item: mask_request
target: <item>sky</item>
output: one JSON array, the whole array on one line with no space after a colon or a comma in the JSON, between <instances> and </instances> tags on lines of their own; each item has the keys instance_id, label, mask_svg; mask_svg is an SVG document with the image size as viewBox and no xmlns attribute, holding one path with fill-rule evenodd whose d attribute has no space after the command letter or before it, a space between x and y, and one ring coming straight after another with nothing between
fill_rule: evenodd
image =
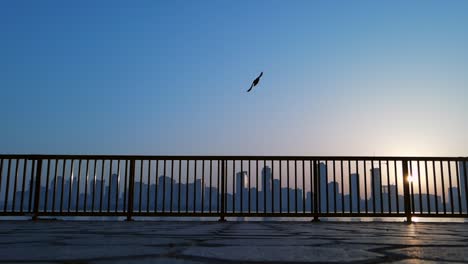
<instances>
[{"instance_id":1,"label":"sky","mask_svg":"<svg viewBox=\"0 0 468 264\"><path fill-rule=\"evenodd\" d=\"M19 1L0 1L0 153L71 154L212 155L299 155L468 156L468 12L468 1L359 1L114 1ZM245 93L252 81L262 70L265 74L253 92Z\"/></svg>"}]
</instances>

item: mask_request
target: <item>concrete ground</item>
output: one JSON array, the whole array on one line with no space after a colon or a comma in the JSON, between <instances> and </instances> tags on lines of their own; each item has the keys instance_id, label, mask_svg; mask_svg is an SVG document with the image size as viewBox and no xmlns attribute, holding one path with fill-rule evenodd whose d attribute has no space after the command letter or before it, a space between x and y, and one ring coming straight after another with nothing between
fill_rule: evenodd
<instances>
[{"instance_id":1,"label":"concrete ground","mask_svg":"<svg viewBox=\"0 0 468 264\"><path fill-rule=\"evenodd\" d=\"M368 223L294 222L159 222L137 221L133 222L69 221L0 221L0 263L168 263L308 263L334 262L363 263L457 263L468 262L468 224L460 223L443 224L439 223L417 223L413 224L372 222Z\"/></svg>"}]
</instances>

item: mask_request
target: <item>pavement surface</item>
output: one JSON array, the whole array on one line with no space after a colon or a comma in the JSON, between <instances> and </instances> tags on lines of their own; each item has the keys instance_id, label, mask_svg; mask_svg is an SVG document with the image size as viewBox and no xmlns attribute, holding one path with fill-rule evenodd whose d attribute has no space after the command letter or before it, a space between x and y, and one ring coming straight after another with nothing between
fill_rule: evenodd
<instances>
[{"instance_id":1,"label":"pavement surface","mask_svg":"<svg viewBox=\"0 0 468 264\"><path fill-rule=\"evenodd\" d=\"M161 221L157 222L141 221L128 222L80 221L0 221L0 263L93 263L97 264L112 263L322 263L326 262L345 263L468 263L468 223L416 223L412 224L372 222L368 223L298 222L176 222Z\"/></svg>"}]
</instances>

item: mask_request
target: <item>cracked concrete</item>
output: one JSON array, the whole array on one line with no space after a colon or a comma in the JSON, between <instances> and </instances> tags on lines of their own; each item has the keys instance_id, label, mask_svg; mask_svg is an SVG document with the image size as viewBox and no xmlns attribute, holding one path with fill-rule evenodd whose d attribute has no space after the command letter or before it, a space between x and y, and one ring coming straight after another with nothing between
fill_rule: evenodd
<instances>
[{"instance_id":1,"label":"cracked concrete","mask_svg":"<svg viewBox=\"0 0 468 264\"><path fill-rule=\"evenodd\" d=\"M74 221L0 221L0 263L90 263L94 264L115 263L263 263L267 262L282 263L321 263L325 262L346 263L468 263L468 225L463 223L417 223L413 224L372 222L362 223L330 222L311 223L305 222L170 222L163 221L155 222L125 222Z\"/></svg>"}]
</instances>

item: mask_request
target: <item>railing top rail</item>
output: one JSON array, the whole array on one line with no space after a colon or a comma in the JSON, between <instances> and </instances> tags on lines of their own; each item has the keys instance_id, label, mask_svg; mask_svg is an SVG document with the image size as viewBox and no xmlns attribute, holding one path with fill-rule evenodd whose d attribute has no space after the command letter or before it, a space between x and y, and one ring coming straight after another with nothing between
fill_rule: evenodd
<instances>
[{"instance_id":1,"label":"railing top rail","mask_svg":"<svg viewBox=\"0 0 468 264\"><path fill-rule=\"evenodd\" d=\"M65 155L55 154L0 154L0 159L78 159L101 160L319 160L323 161L328 160L379 160L400 161L404 160L435 161L445 161L449 160L454 161L461 161L468 160L468 157L437 157L405 156L240 156L236 155L232 156L224 155L87 155L69 154Z\"/></svg>"}]
</instances>

